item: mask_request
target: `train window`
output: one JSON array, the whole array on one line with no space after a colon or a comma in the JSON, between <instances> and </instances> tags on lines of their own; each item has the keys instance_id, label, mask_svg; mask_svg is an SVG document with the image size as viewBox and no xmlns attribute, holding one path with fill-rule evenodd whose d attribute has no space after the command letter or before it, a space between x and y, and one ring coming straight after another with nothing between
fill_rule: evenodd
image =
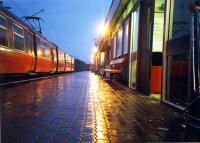
<instances>
[{"instance_id":1,"label":"train window","mask_svg":"<svg viewBox=\"0 0 200 143\"><path fill-rule=\"evenodd\" d=\"M0 15L0 45L8 47L6 46L8 46L7 33L7 28L6 24L7 22L5 18L4 17Z\"/></svg>"},{"instance_id":2,"label":"train window","mask_svg":"<svg viewBox=\"0 0 200 143\"><path fill-rule=\"evenodd\" d=\"M44 57L45 57L49 59L53 58L51 56L50 44L49 46L49 44L45 44L45 48L44 52L45 50Z\"/></svg>"},{"instance_id":3,"label":"train window","mask_svg":"<svg viewBox=\"0 0 200 143\"><path fill-rule=\"evenodd\" d=\"M13 24L13 29L14 33L19 35L23 37L24 36L24 32L23 28L22 28L15 24Z\"/></svg>"},{"instance_id":4,"label":"train window","mask_svg":"<svg viewBox=\"0 0 200 143\"><path fill-rule=\"evenodd\" d=\"M5 17L4 19L4 17L0 15L0 26L6 28L7 26L7 21Z\"/></svg>"},{"instance_id":5,"label":"train window","mask_svg":"<svg viewBox=\"0 0 200 143\"><path fill-rule=\"evenodd\" d=\"M28 33L28 37L26 39L26 44L25 49L26 47L26 53L31 54L33 54L33 45L34 47L33 39L33 35L30 33Z\"/></svg>"},{"instance_id":6,"label":"train window","mask_svg":"<svg viewBox=\"0 0 200 143\"><path fill-rule=\"evenodd\" d=\"M64 54L61 52L59 52L59 60L61 63L65 63L65 61Z\"/></svg>"},{"instance_id":7,"label":"train window","mask_svg":"<svg viewBox=\"0 0 200 143\"><path fill-rule=\"evenodd\" d=\"M24 51L24 32L23 28L20 27L15 24L13 24L13 28L14 38L14 45L15 49L22 51Z\"/></svg>"},{"instance_id":8,"label":"train window","mask_svg":"<svg viewBox=\"0 0 200 143\"><path fill-rule=\"evenodd\" d=\"M47 50L46 45L44 41L40 40L41 56L43 57L47 57Z\"/></svg>"}]
</instances>

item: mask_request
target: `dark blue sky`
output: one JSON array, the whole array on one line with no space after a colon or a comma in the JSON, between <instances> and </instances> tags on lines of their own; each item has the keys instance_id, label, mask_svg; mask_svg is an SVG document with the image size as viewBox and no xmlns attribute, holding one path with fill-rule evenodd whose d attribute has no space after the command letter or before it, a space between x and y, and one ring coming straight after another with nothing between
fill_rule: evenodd
<instances>
[{"instance_id":1,"label":"dark blue sky","mask_svg":"<svg viewBox=\"0 0 200 143\"><path fill-rule=\"evenodd\" d=\"M56 43L61 48L66 51L73 56L77 58L81 59L85 61L90 61L91 56L93 52L94 42L94 38L99 37L97 28L100 23L104 22L106 16L110 6L112 0L5 0L4 5L6 6L10 6L13 13L20 17L29 16L35 13L41 9L45 9L44 13L37 15L44 19L44 23L42 23L43 35L48 39Z\"/></svg>"}]
</instances>

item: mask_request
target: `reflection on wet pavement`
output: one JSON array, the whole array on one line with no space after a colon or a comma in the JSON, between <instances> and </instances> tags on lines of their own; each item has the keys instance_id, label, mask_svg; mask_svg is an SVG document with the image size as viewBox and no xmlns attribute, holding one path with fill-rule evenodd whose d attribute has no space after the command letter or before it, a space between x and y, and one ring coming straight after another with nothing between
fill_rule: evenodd
<instances>
[{"instance_id":1,"label":"reflection on wet pavement","mask_svg":"<svg viewBox=\"0 0 200 143\"><path fill-rule=\"evenodd\" d=\"M159 100L155 98L142 96L128 88L118 84L104 81L100 79L96 76L88 72L83 72L81 73L75 73L55 78L47 79L38 81L34 81L1 89L2 111L2 140L6 143L48 143L81 142L98 142L102 143L113 142L120 142L167 141L196 141L200 140L196 136L194 137L187 132L188 130L182 126L184 122L179 114L165 106L161 104Z\"/></svg>"}]
</instances>

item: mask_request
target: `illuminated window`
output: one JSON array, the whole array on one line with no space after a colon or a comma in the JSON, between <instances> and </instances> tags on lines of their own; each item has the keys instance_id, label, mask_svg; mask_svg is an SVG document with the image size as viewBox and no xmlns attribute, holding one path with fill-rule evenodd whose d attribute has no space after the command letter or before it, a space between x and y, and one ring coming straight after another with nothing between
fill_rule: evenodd
<instances>
[{"instance_id":1,"label":"illuminated window","mask_svg":"<svg viewBox=\"0 0 200 143\"><path fill-rule=\"evenodd\" d=\"M100 64L103 65L104 65L105 57L105 53L103 52L101 52L101 56L100 61L101 59Z\"/></svg>"},{"instance_id":2,"label":"illuminated window","mask_svg":"<svg viewBox=\"0 0 200 143\"><path fill-rule=\"evenodd\" d=\"M15 49L22 51L24 51L24 32L23 28L22 28L19 26L15 24L13 24L13 28L14 38L14 45Z\"/></svg>"},{"instance_id":3,"label":"illuminated window","mask_svg":"<svg viewBox=\"0 0 200 143\"><path fill-rule=\"evenodd\" d=\"M117 50L116 48L117 57L121 56L122 52L122 35L123 31L122 27L120 28L119 29L117 37Z\"/></svg>"},{"instance_id":4,"label":"illuminated window","mask_svg":"<svg viewBox=\"0 0 200 143\"><path fill-rule=\"evenodd\" d=\"M129 19L127 19L124 24L124 30L123 41L124 39L123 46L123 54L127 54L128 53L128 49L129 35Z\"/></svg>"},{"instance_id":5,"label":"illuminated window","mask_svg":"<svg viewBox=\"0 0 200 143\"><path fill-rule=\"evenodd\" d=\"M0 14L0 45L8 47L7 34L7 23L6 19L2 16Z\"/></svg>"}]
</instances>

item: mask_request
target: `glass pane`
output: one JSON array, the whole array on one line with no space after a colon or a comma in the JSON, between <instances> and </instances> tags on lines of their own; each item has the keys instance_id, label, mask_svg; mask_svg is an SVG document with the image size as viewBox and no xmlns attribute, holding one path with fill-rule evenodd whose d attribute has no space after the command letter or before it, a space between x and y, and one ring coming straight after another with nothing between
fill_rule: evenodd
<instances>
[{"instance_id":1,"label":"glass pane","mask_svg":"<svg viewBox=\"0 0 200 143\"><path fill-rule=\"evenodd\" d=\"M41 40L40 41L40 46L44 48L45 48L45 42Z\"/></svg>"},{"instance_id":2,"label":"glass pane","mask_svg":"<svg viewBox=\"0 0 200 143\"><path fill-rule=\"evenodd\" d=\"M195 39L191 41L193 41L194 48L193 56L194 68L193 66L194 73L193 71L194 75L195 84L194 88L195 92L200 92L200 11L196 10L194 14L193 27L194 29L193 28L194 32L193 30L194 38Z\"/></svg>"},{"instance_id":3,"label":"glass pane","mask_svg":"<svg viewBox=\"0 0 200 143\"><path fill-rule=\"evenodd\" d=\"M189 10L189 6L195 1L193 0L173 0L171 8L173 13L172 14L170 19L171 19L170 39L173 39L181 37L185 35L190 34L191 20L191 16L192 16L190 11Z\"/></svg>"},{"instance_id":4,"label":"glass pane","mask_svg":"<svg viewBox=\"0 0 200 143\"><path fill-rule=\"evenodd\" d=\"M136 84L137 70L137 55L138 41L138 37L139 21L139 7L133 14L132 12L131 29L131 41L130 58L130 83L130 87L135 88L136 88Z\"/></svg>"},{"instance_id":5,"label":"glass pane","mask_svg":"<svg viewBox=\"0 0 200 143\"><path fill-rule=\"evenodd\" d=\"M117 57L116 56L116 34L113 39L113 58Z\"/></svg>"},{"instance_id":6,"label":"glass pane","mask_svg":"<svg viewBox=\"0 0 200 143\"><path fill-rule=\"evenodd\" d=\"M163 46L162 48L163 44L163 40L164 24L164 10L165 0L155 0L154 18L154 23L153 38L153 46L152 48L153 52L162 52Z\"/></svg>"},{"instance_id":7,"label":"glass pane","mask_svg":"<svg viewBox=\"0 0 200 143\"><path fill-rule=\"evenodd\" d=\"M19 50L24 51L24 38L20 37L21 36L14 35L14 43L15 49Z\"/></svg>"},{"instance_id":8,"label":"glass pane","mask_svg":"<svg viewBox=\"0 0 200 143\"><path fill-rule=\"evenodd\" d=\"M124 40L123 47L123 53L126 54L128 53L128 46L129 32L129 19L127 19L124 24L124 37L123 35Z\"/></svg>"},{"instance_id":9,"label":"glass pane","mask_svg":"<svg viewBox=\"0 0 200 143\"><path fill-rule=\"evenodd\" d=\"M13 28L14 32L22 36L24 36L24 33L22 32L24 32L22 28L19 27L14 24L13 23Z\"/></svg>"},{"instance_id":10,"label":"glass pane","mask_svg":"<svg viewBox=\"0 0 200 143\"><path fill-rule=\"evenodd\" d=\"M8 46L7 35L7 30L5 30L1 28L0 29L0 45L7 46Z\"/></svg>"},{"instance_id":11,"label":"glass pane","mask_svg":"<svg viewBox=\"0 0 200 143\"><path fill-rule=\"evenodd\" d=\"M25 42L26 42L26 44L25 49L26 53L31 54L33 54L33 35L32 34L28 34L28 37Z\"/></svg>"},{"instance_id":12,"label":"glass pane","mask_svg":"<svg viewBox=\"0 0 200 143\"><path fill-rule=\"evenodd\" d=\"M4 18L0 15L0 25L3 27L7 27L6 24L6 19Z\"/></svg>"},{"instance_id":13,"label":"glass pane","mask_svg":"<svg viewBox=\"0 0 200 143\"><path fill-rule=\"evenodd\" d=\"M123 30L122 27L121 27L118 32L117 39L117 57L120 56L121 56L122 52L122 34Z\"/></svg>"},{"instance_id":14,"label":"glass pane","mask_svg":"<svg viewBox=\"0 0 200 143\"><path fill-rule=\"evenodd\" d=\"M174 103L178 105L182 105L183 106L187 105L188 98L187 94L188 94L187 90L188 92L188 52L186 55L186 53L184 54L179 54L171 56L168 56L168 82L169 80L168 86L169 88L167 100Z\"/></svg>"}]
</instances>

